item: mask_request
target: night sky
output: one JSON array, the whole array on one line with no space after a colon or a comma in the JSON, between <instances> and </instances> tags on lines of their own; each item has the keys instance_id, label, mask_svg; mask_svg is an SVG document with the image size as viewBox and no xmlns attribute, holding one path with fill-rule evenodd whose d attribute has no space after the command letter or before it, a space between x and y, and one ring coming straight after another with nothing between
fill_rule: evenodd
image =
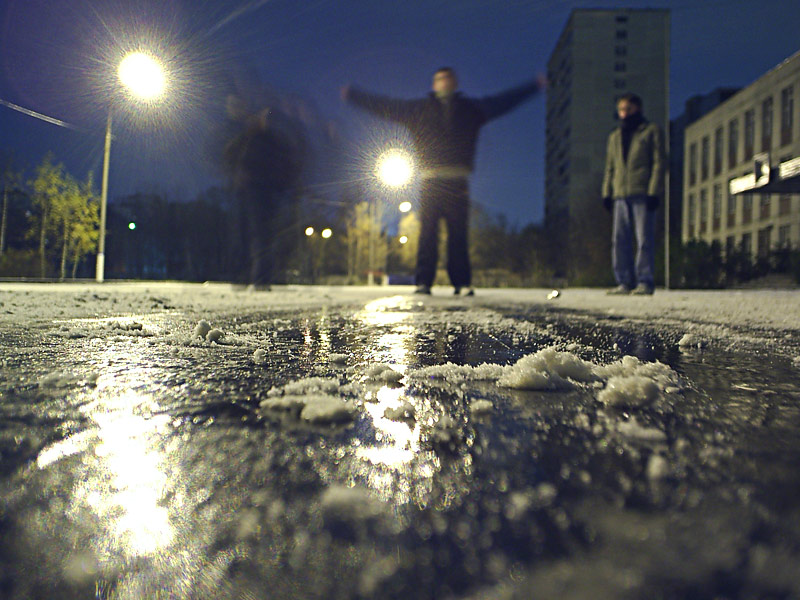
<instances>
[{"instance_id":1,"label":"night sky","mask_svg":"<svg viewBox=\"0 0 800 600\"><path fill-rule=\"evenodd\" d=\"M219 0L0 0L0 99L67 122L76 129L57 126L0 106L0 152L13 151L22 164L35 165L49 149L79 179L93 169L99 186L105 120L110 103L115 103L110 188L111 199L137 191L152 191L187 200L216 181L219 175L209 157L209 136L219 128L225 98L235 80L301 98L321 130L332 123L337 134L368 154L391 142L391 131L341 103L338 89L348 81L377 92L405 98L420 97L429 91L432 71L446 64L457 69L463 93L479 96L495 93L544 73L548 58L573 8L671 8L672 47L670 102L672 118L680 114L688 97L722 86L744 86L800 49L800 3L781 0L574 2L555 0L235 0L226 2ZM472 196L492 213L504 213L514 226L543 220L545 96L541 95L482 130ZM173 74L173 86L166 100L158 106L140 106L122 96L112 71L121 53L139 44L151 47L166 60ZM340 157L353 162L351 174L363 168L352 153Z\"/></svg>"}]
</instances>

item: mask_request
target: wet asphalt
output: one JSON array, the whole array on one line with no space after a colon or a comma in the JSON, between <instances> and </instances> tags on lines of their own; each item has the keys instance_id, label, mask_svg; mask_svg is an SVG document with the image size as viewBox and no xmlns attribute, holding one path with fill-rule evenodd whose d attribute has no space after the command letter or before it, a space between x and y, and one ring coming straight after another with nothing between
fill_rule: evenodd
<instances>
[{"instance_id":1,"label":"wet asphalt","mask_svg":"<svg viewBox=\"0 0 800 600\"><path fill-rule=\"evenodd\" d=\"M471 305L439 304L401 298L376 304L205 316L227 334L220 345L186 340L196 322L177 311L158 310L126 320L102 319L3 328L0 342L0 598L233 598L240 599L339 598L650 598L769 599L800 598L800 382L797 364L764 344L744 353L716 344L686 352L676 344L682 332L571 311L511 306L476 314ZM626 412L599 404L592 389L551 392L502 389L488 382L363 381L364 367L387 362L402 371L443 364L508 364L551 344L602 365L628 354L669 364L681 377L683 388L666 402ZM358 417L345 423L305 424L292 416L258 410L271 389L314 375L353 385ZM620 436L612 424L632 419L665 432L666 440L638 440ZM415 407L414 419L390 420L383 412L403 401ZM492 409L479 413L469 409L476 400L488 400ZM253 362L254 347L265 351L264 361ZM448 417L446 435L437 425Z\"/></svg>"}]
</instances>

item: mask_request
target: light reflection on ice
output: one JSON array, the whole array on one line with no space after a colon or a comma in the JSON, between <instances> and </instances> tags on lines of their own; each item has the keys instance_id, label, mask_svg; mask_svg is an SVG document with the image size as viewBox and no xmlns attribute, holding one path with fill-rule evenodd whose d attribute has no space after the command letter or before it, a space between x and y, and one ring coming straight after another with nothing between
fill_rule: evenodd
<instances>
[{"instance_id":1,"label":"light reflection on ice","mask_svg":"<svg viewBox=\"0 0 800 600\"><path fill-rule=\"evenodd\" d=\"M375 465L382 464L397 470L402 468L406 463L410 462L419 451L420 427L417 423L398 422L384 417L385 411L390 408L396 408L402 404L403 389L384 386L376 394L377 402L371 402L365 403L365 410L372 418L373 424L385 444L358 448L356 452L357 456Z\"/></svg>"},{"instance_id":2,"label":"light reflection on ice","mask_svg":"<svg viewBox=\"0 0 800 600\"><path fill-rule=\"evenodd\" d=\"M105 533L105 538L99 538L99 551L109 555L145 556L160 551L172 542L174 535L168 509L162 502L169 483L164 467L164 458L156 446L158 439L168 425L170 419L169 415L152 415L159 407L153 399L141 396L131 389L120 394L109 388L97 390L101 397L79 409L97 426L73 435L53 445L41 452L37 459L37 467L45 469L62 458L83 452L83 476L74 492L74 503L72 510L76 518L88 507L96 514Z\"/></svg>"},{"instance_id":3,"label":"light reflection on ice","mask_svg":"<svg viewBox=\"0 0 800 600\"><path fill-rule=\"evenodd\" d=\"M401 421L390 419L385 416L387 409L395 409L410 401L404 387L382 386L377 391L369 392L363 407L371 419L376 433L377 444L361 444L355 448L355 456L363 461L362 473L369 486L384 495L393 496L395 501L400 503L407 502L415 492L411 488L417 488L417 496L438 469L436 457L432 455L430 460L420 459L421 447L421 425L427 418L420 406L415 406L416 420ZM368 326L389 327L388 331L380 333L373 343L375 348L370 352L370 359L388 365L397 372L404 373L408 370L409 356L414 347L414 336L419 332L415 326L408 322L412 315L410 299L406 296L394 296L375 300L366 304L358 317Z\"/></svg>"}]
</instances>

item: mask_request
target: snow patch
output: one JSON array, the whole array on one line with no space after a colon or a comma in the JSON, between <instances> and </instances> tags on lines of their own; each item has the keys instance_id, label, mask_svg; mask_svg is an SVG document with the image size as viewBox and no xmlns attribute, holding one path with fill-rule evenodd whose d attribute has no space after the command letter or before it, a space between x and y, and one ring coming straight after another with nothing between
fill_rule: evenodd
<instances>
[{"instance_id":1,"label":"snow patch","mask_svg":"<svg viewBox=\"0 0 800 600\"><path fill-rule=\"evenodd\" d=\"M651 443L659 443L666 442L667 438L666 434L657 428L644 426L639 423L634 417L626 421L620 422L617 426L617 430L622 436L632 440Z\"/></svg>"},{"instance_id":2,"label":"snow patch","mask_svg":"<svg viewBox=\"0 0 800 600\"><path fill-rule=\"evenodd\" d=\"M486 400L477 400L472 402L469 407L471 414L485 414L491 412L493 409L493 405L490 401Z\"/></svg>"}]
</instances>

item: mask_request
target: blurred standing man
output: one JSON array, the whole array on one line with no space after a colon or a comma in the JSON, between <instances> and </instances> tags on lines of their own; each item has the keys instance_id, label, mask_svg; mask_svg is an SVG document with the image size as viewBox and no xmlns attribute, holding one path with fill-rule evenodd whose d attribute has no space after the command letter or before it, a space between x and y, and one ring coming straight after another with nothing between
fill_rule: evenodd
<instances>
[{"instance_id":1,"label":"blurred standing man","mask_svg":"<svg viewBox=\"0 0 800 600\"><path fill-rule=\"evenodd\" d=\"M628 93L617 99L617 110L621 125L609 134L602 192L604 207L613 213L612 262L617 287L608 292L611 294L653 295L654 288L655 214L664 191L665 154L663 133L657 124L648 122L642 114L642 101L638 96ZM635 259L633 249L634 235L636 244Z\"/></svg>"},{"instance_id":2,"label":"blurred standing man","mask_svg":"<svg viewBox=\"0 0 800 600\"><path fill-rule=\"evenodd\" d=\"M545 86L543 78L494 96L481 99L468 98L457 91L458 83L454 69L444 66L433 74L432 92L425 98L413 100L399 100L376 95L348 86L342 87L342 98L353 105L385 119L401 123L407 127L414 141L417 159L420 165L422 182L420 194L420 233L416 275L416 293L429 294L435 277L438 258L438 241L439 221L445 218L448 235L447 264L448 275L457 295L464 289L467 295L473 295L468 249L469 188L468 179L474 167L474 157L480 128L490 120L507 113Z\"/></svg>"}]
</instances>

